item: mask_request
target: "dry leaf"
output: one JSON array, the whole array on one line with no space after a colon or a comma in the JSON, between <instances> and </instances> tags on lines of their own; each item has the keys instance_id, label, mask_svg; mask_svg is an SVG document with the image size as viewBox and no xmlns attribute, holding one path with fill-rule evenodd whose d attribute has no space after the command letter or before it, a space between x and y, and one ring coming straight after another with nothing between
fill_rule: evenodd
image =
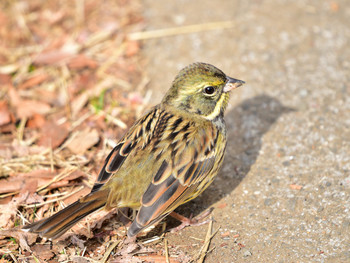
<instances>
[{"instance_id":1,"label":"dry leaf","mask_svg":"<svg viewBox=\"0 0 350 263\"><path fill-rule=\"evenodd\" d=\"M9 203L4 205L0 205L0 228L7 228L12 227L14 226L14 222L13 218L14 218L17 212L17 208L22 204L24 203L28 196L28 192L24 194L20 194L16 197L13 198Z\"/></svg>"},{"instance_id":2,"label":"dry leaf","mask_svg":"<svg viewBox=\"0 0 350 263\"><path fill-rule=\"evenodd\" d=\"M20 193L24 193L28 192L31 193L35 193L38 187L38 180L37 180L34 178L24 181L21 182L23 183L22 186L20 188Z\"/></svg>"},{"instance_id":3,"label":"dry leaf","mask_svg":"<svg viewBox=\"0 0 350 263\"><path fill-rule=\"evenodd\" d=\"M45 261L50 259L54 257L55 255L51 249L50 246L50 244L35 244L35 245L31 247L31 249L40 259L45 260Z\"/></svg>"},{"instance_id":4,"label":"dry leaf","mask_svg":"<svg viewBox=\"0 0 350 263\"><path fill-rule=\"evenodd\" d=\"M21 99L17 91L12 87L10 88L9 88L8 92L9 100L11 103L11 105L16 106L21 102Z\"/></svg>"},{"instance_id":5,"label":"dry leaf","mask_svg":"<svg viewBox=\"0 0 350 263\"><path fill-rule=\"evenodd\" d=\"M18 118L22 119L23 118L29 118L33 116L33 115L37 113L40 114L47 114L50 110L51 108L49 104L40 101L30 100L22 100L17 106L17 112Z\"/></svg>"},{"instance_id":6,"label":"dry leaf","mask_svg":"<svg viewBox=\"0 0 350 263\"><path fill-rule=\"evenodd\" d=\"M39 188L40 187L46 185L51 182L54 177L60 173L60 171L54 171L41 169L37 170L27 173L17 173L16 176L11 176L7 179L1 179L0 183L2 186L0 189L0 193L7 193L18 192L24 189L33 191L32 187L35 182ZM53 189L69 185L71 181L81 177L86 177L85 173L78 171L72 171L69 175L65 176L62 180L54 182L47 186L48 189Z\"/></svg>"},{"instance_id":7,"label":"dry leaf","mask_svg":"<svg viewBox=\"0 0 350 263\"><path fill-rule=\"evenodd\" d=\"M67 146L73 153L78 154L83 154L86 150L90 148L94 145L99 142L99 136L97 130L95 129L86 128L85 130L79 131L73 134Z\"/></svg>"},{"instance_id":8,"label":"dry leaf","mask_svg":"<svg viewBox=\"0 0 350 263\"><path fill-rule=\"evenodd\" d=\"M11 118L7 103L6 101L0 101L0 126L6 124L8 124L11 120Z\"/></svg>"},{"instance_id":9,"label":"dry leaf","mask_svg":"<svg viewBox=\"0 0 350 263\"><path fill-rule=\"evenodd\" d=\"M65 140L69 133L67 126L66 124L58 125L52 121L48 121L42 126L41 131L42 134L37 143L38 145L46 147L50 147L54 149L61 145L64 140Z\"/></svg>"},{"instance_id":10,"label":"dry leaf","mask_svg":"<svg viewBox=\"0 0 350 263\"><path fill-rule=\"evenodd\" d=\"M14 132L16 131L16 127L14 123L9 123L7 124L6 124L2 126L0 126L0 134L3 133L7 133Z\"/></svg>"},{"instance_id":11,"label":"dry leaf","mask_svg":"<svg viewBox=\"0 0 350 263\"><path fill-rule=\"evenodd\" d=\"M11 85L12 81L11 83L11 76L8 74L4 74L0 73L0 85L3 86L7 85Z\"/></svg>"},{"instance_id":12,"label":"dry leaf","mask_svg":"<svg viewBox=\"0 0 350 263\"><path fill-rule=\"evenodd\" d=\"M25 125L29 128L38 128L42 127L45 123L46 121L43 115L39 114L34 114L32 118L28 120L27 124Z\"/></svg>"},{"instance_id":13,"label":"dry leaf","mask_svg":"<svg viewBox=\"0 0 350 263\"><path fill-rule=\"evenodd\" d=\"M27 89L40 84L49 78L49 75L46 73L40 73L30 78L20 85L19 86L18 88L21 89Z\"/></svg>"},{"instance_id":14,"label":"dry leaf","mask_svg":"<svg viewBox=\"0 0 350 263\"><path fill-rule=\"evenodd\" d=\"M72 195L71 195L64 199L64 203L67 204L67 205L72 203L76 201L80 198L90 193L91 191L92 190L88 187L84 187L84 188L77 192ZM75 189L71 190L74 191L75 191Z\"/></svg>"},{"instance_id":15,"label":"dry leaf","mask_svg":"<svg viewBox=\"0 0 350 263\"><path fill-rule=\"evenodd\" d=\"M39 54L37 58L35 58L34 63L38 65L49 65L58 63L69 58L73 56L73 54L69 52L59 50L55 50L53 51L44 52L40 54Z\"/></svg>"},{"instance_id":16,"label":"dry leaf","mask_svg":"<svg viewBox=\"0 0 350 263\"><path fill-rule=\"evenodd\" d=\"M31 245L36 242L37 236L37 234L35 234L28 232L24 231L21 229L9 229L7 230L0 230L0 236L7 236L16 238L19 242L20 246L23 250L30 251L31 251L30 246Z\"/></svg>"},{"instance_id":17,"label":"dry leaf","mask_svg":"<svg viewBox=\"0 0 350 263\"><path fill-rule=\"evenodd\" d=\"M97 67L97 62L89 58L84 55L81 54L71 59L69 63L68 62L68 67L72 69L88 68L92 68L93 69Z\"/></svg>"},{"instance_id":18,"label":"dry leaf","mask_svg":"<svg viewBox=\"0 0 350 263\"><path fill-rule=\"evenodd\" d=\"M76 117L77 115L81 110L87 103L89 99L89 97L86 92L85 92L73 99L72 103L71 101L72 113L73 117Z\"/></svg>"}]
</instances>

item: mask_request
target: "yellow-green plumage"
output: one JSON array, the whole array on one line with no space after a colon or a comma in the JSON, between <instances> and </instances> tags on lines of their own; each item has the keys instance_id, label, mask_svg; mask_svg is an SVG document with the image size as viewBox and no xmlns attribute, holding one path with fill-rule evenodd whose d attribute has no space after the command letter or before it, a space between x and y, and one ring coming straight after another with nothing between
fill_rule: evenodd
<instances>
[{"instance_id":1,"label":"yellow-green plumage","mask_svg":"<svg viewBox=\"0 0 350 263\"><path fill-rule=\"evenodd\" d=\"M161 103L147 113L134 124L109 155L90 194L84 197L53 216L25 227L29 231L38 233L45 237L54 238L58 237L84 216L102 207L106 209L126 207L130 207L139 210L137 215L128 231L128 236L134 236L147 227L159 221L174 210L178 206L196 197L210 185L222 165L226 144L226 130L223 115L228 102L230 90L239 86L244 82L227 77L223 72L211 65L203 63L195 63L181 70Z\"/></svg>"}]
</instances>

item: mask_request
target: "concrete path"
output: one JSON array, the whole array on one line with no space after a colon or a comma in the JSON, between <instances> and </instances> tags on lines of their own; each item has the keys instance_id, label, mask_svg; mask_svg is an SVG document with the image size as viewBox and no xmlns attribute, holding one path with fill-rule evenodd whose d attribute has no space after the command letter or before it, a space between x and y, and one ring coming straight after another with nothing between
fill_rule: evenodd
<instances>
[{"instance_id":1,"label":"concrete path","mask_svg":"<svg viewBox=\"0 0 350 263\"><path fill-rule=\"evenodd\" d=\"M154 104L158 103L178 71L189 63L200 61L214 64L230 76L244 80L248 83L234 92L226 117L229 133L228 150L223 169L216 181L201 197L180 209L186 216L194 211L196 215L210 206L214 206L214 228L221 227L212 242L214 249L207 257L207 262L350 262L350 83L350 2L346 0L332 1L281 0L229 1L221 0L185 1L156 1L146 0L143 6L149 30L220 21L233 21L234 26L230 29L210 31L148 40L144 42L143 54L147 60L147 73L151 80L149 87L153 90ZM208 225L188 228L179 233L168 235L170 245L191 255L197 253L201 245L197 238L204 239Z\"/></svg>"}]
</instances>

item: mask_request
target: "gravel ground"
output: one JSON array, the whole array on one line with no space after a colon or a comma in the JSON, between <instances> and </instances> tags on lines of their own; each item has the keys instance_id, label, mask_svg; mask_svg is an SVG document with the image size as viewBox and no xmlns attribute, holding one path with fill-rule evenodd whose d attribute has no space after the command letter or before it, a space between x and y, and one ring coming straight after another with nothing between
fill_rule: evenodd
<instances>
[{"instance_id":1,"label":"gravel ground","mask_svg":"<svg viewBox=\"0 0 350 263\"><path fill-rule=\"evenodd\" d=\"M214 249L207 257L206 262L350 262L350 156L350 4L348 0L330 1L282 0L228 1L222 0L184 1L156 1L146 0L144 7L148 30L219 21L234 21L234 28L146 40L143 54L147 60L147 73L151 80L149 87L153 89L154 104L159 102L176 74L183 66L196 61L208 62L217 66L230 76L244 80L248 83L234 92L226 117L229 134L228 149L223 169L213 185L200 197L180 209L184 214L194 212L198 214L209 206L214 206L214 228L221 227L212 242ZM198 251L207 230L207 225L200 227L189 227L177 234L168 234L169 246L178 246L189 255L193 255Z\"/></svg>"}]
</instances>

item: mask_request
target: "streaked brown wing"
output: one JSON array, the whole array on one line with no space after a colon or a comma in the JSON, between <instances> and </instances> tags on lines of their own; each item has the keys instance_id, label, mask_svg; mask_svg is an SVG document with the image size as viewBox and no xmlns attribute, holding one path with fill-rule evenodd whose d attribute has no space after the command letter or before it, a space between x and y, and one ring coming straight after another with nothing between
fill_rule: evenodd
<instances>
[{"instance_id":1,"label":"streaked brown wing","mask_svg":"<svg viewBox=\"0 0 350 263\"><path fill-rule=\"evenodd\" d=\"M133 149L137 147L145 147L149 142L152 135L152 131L156 124L159 113L159 108L155 107L143 117L136 122L130 129L128 133L124 136L118 144L110 153L107 157L105 161L104 165L100 171L99 175L91 191L91 193L98 191L101 187L107 183L111 177L113 173L116 173L120 168Z\"/></svg>"},{"instance_id":2,"label":"streaked brown wing","mask_svg":"<svg viewBox=\"0 0 350 263\"><path fill-rule=\"evenodd\" d=\"M187 152L194 153L190 158L187 153L185 154L187 163L182 161L174 167L169 161L164 160L144 194L141 200L141 207L134 221L128 231L128 236L132 237L149 226L159 221L184 202L190 200L190 198L197 190L198 185L204 180L206 180L209 174L212 170L215 162L215 150L209 151L205 151L206 147L214 146L213 141L215 137L208 136L205 140L200 140L206 144L203 145L199 144L192 147L193 151L186 150L186 148L182 148ZM181 143L187 143L185 141Z\"/></svg>"}]
</instances>

